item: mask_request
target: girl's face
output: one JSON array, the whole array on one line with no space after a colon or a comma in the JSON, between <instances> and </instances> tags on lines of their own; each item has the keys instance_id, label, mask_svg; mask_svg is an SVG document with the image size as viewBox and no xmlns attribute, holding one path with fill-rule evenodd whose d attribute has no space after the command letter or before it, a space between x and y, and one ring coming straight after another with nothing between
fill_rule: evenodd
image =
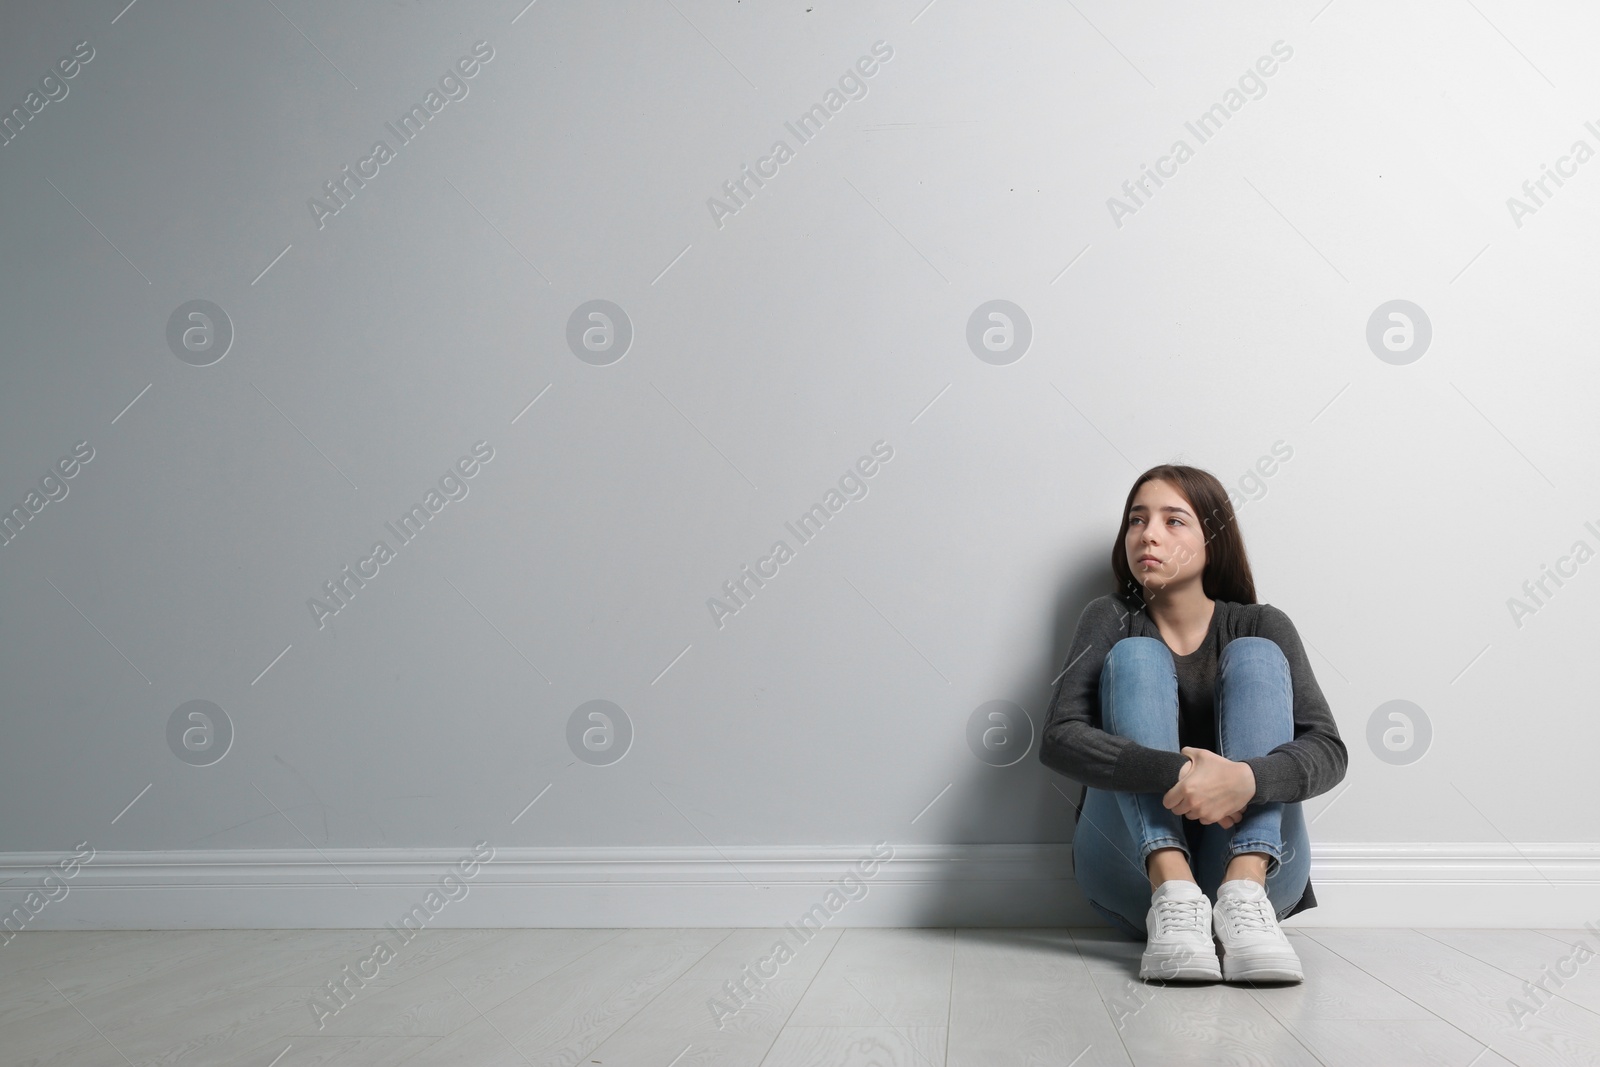
<instances>
[{"instance_id":1,"label":"girl's face","mask_svg":"<svg viewBox=\"0 0 1600 1067\"><path fill-rule=\"evenodd\" d=\"M1170 482L1153 478L1141 485L1130 508L1125 547L1128 564L1134 576L1146 590L1169 589L1191 581L1198 582L1203 574L1206 562L1206 548L1203 530L1189 503Z\"/></svg>"}]
</instances>

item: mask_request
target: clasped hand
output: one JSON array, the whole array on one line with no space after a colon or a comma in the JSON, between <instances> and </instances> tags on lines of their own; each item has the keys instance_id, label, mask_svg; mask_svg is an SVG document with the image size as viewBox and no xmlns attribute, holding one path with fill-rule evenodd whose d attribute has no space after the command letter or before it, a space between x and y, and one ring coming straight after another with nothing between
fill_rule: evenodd
<instances>
[{"instance_id":1,"label":"clasped hand","mask_svg":"<svg viewBox=\"0 0 1600 1067\"><path fill-rule=\"evenodd\" d=\"M1205 824L1219 823L1223 828L1230 828L1241 821L1256 788L1253 771L1247 763L1233 761L1206 749L1186 746L1179 750L1191 760L1180 769L1179 780L1164 796L1164 807Z\"/></svg>"}]
</instances>

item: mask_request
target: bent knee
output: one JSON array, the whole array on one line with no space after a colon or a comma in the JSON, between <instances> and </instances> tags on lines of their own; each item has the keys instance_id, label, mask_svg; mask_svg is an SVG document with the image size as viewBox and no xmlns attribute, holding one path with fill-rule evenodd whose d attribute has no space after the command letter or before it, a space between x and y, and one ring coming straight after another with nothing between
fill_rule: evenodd
<instances>
[{"instance_id":1,"label":"bent knee","mask_svg":"<svg viewBox=\"0 0 1600 1067\"><path fill-rule=\"evenodd\" d=\"M1162 657L1170 660L1171 654L1164 642L1147 636L1128 636L1116 641L1107 655L1107 659L1130 660Z\"/></svg>"},{"instance_id":2,"label":"bent knee","mask_svg":"<svg viewBox=\"0 0 1600 1067\"><path fill-rule=\"evenodd\" d=\"M1287 671L1288 662L1281 648L1271 639L1258 636L1242 636L1233 639L1224 647L1219 658L1219 666L1236 661L1243 661L1280 665Z\"/></svg>"}]
</instances>

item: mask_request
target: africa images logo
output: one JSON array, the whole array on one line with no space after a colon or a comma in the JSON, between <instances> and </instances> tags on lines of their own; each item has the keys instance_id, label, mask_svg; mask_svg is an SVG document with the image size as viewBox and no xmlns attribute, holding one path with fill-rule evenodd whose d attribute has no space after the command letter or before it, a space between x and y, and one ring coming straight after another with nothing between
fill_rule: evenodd
<instances>
[{"instance_id":1,"label":"africa images logo","mask_svg":"<svg viewBox=\"0 0 1600 1067\"><path fill-rule=\"evenodd\" d=\"M465 499L470 491L469 483L496 454L488 441L480 440L473 445L470 456L463 456L438 479L437 488L429 488L420 503L414 504L394 522L385 522L385 528L397 539L394 548L383 538L374 542L368 555L357 560L354 570L347 564L336 577L322 583L322 590L329 599L307 598L307 607L318 630L324 629L328 619L347 607L359 591L381 573L381 568L396 559L398 547L409 544L417 538L432 518L440 513L449 502Z\"/></svg>"},{"instance_id":2,"label":"africa images logo","mask_svg":"<svg viewBox=\"0 0 1600 1067\"><path fill-rule=\"evenodd\" d=\"M494 59L495 51L487 41L480 40L474 44L471 55L462 57L438 79L438 89L428 88L421 103L415 103L394 122L386 122L385 126L395 138L395 148L383 139L375 140L368 156L358 159L353 173L349 164L342 166L339 176L322 183L328 201L314 197L308 198L307 205L319 231L325 227L327 218L337 214L353 200L359 190L381 173L381 168L397 158L398 149L410 144L445 107L449 102L465 100L470 92L469 80L481 73L482 65Z\"/></svg>"}]
</instances>

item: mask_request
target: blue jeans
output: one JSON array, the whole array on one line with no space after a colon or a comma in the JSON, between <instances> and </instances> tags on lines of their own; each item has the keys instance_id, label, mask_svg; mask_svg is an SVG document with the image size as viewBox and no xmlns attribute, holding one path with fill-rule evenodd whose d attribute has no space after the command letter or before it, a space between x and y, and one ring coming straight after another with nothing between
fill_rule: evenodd
<instances>
[{"instance_id":1,"label":"blue jeans","mask_svg":"<svg viewBox=\"0 0 1600 1067\"><path fill-rule=\"evenodd\" d=\"M1266 893L1280 919L1300 900L1310 874L1310 845L1300 803L1263 803L1247 805L1241 822L1226 830L1218 823L1207 825L1165 808L1162 793L1111 792L1087 787L1072 844L1074 874L1089 903L1117 929L1140 941L1148 938L1144 923L1152 892L1146 862L1156 848L1175 847L1184 850L1199 885L1213 903L1231 857L1244 852L1267 853ZM1263 755L1293 738L1292 684L1288 664L1279 647L1267 638L1245 636L1229 641L1220 656L1214 692L1220 755L1235 761ZM1099 681L1102 728L1151 748L1179 751L1179 714L1176 667L1166 643L1151 637L1127 637L1116 642L1104 660Z\"/></svg>"}]
</instances>

